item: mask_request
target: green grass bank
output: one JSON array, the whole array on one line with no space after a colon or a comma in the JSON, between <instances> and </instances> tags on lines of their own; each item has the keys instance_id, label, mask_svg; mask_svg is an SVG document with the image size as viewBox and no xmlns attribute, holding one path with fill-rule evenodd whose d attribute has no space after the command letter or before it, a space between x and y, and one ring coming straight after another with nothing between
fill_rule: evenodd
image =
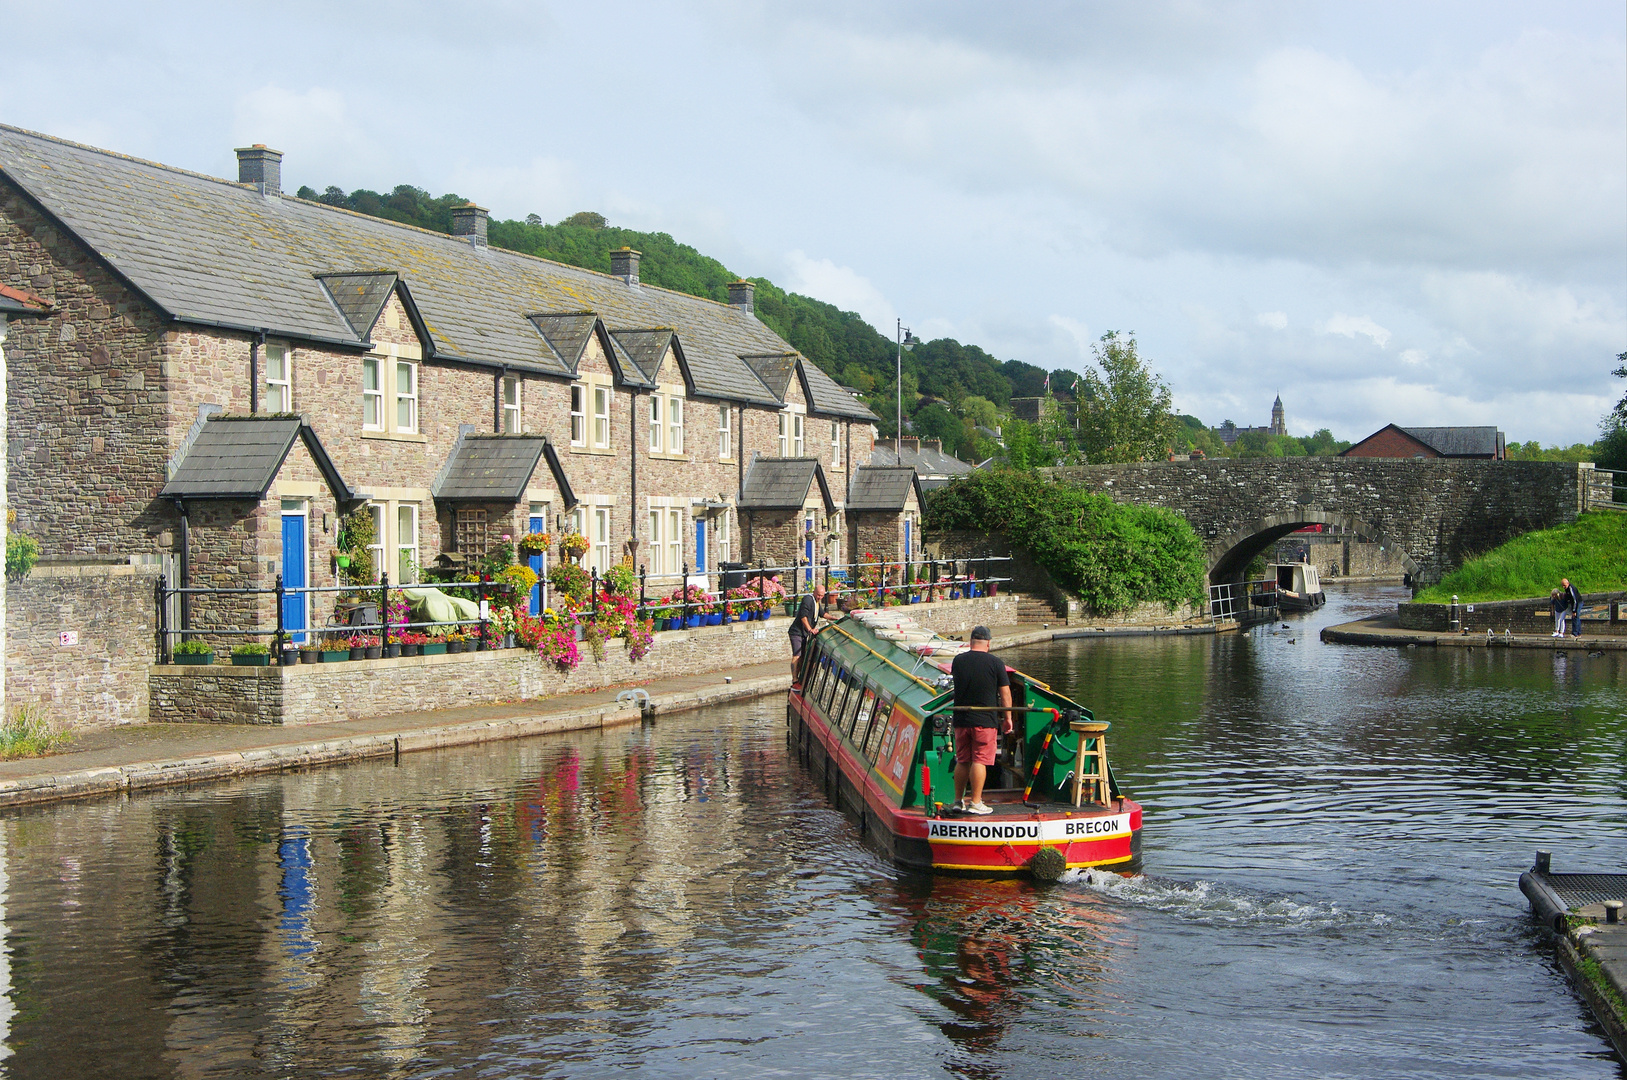
<instances>
[{"instance_id":1,"label":"green grass bank","mask_svg":"<svg viewBox=\"0 0 1627 1080\"><path fill-rule=\"evenodd\" d=\"M1522 535L1487 553L1475 557L1415 598L1418 602L1449 603L1454 593L1462 602L1480 602L1545 597L1567 577L1584 593L1627 590L1627 514L1602 510L1581 515L1577 521Z\"/></svg>"}]
</instances>

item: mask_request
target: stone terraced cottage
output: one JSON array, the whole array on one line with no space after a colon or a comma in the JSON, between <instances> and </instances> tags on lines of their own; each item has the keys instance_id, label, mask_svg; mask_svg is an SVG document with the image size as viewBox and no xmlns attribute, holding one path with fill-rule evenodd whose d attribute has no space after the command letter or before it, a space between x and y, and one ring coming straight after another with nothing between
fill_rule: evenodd
<instances>
[{"instance_id":1,"label":"stone terraced cottage","mask_svg":"<svg viewBox=\"0 0 1627 1080\"><path fill-rule=\"evenodd\" d=\"M725 304L640 284L638 252L616 251L607 275L487 246L487 211L465 205L448 236L290 197L280 191L281 154L259 146L240 150L236 183L0 125L0 283L42 297L52 314L11 323L7 348L9 503L50 566L117 567L123 586L110 577L76 601L83 618L141 616L150 643L153 576L217 587L336 583L334 553L339 517L364 505L376 514L378 563L396 582L443 553L478 555L503 534L576 529L591 541L588 563L602 569L631 554L656 582L675 583L686 567L716 580L720 562L805 551L806 514L777 512L778 537L763 514L743 537L742 498L754 468L805 472L823 543L816 557L840 563L851 554L843 504L874 448L873 414L754 316L752 285L738 281ZM55 642L43 615L7 668L22 689ZM259 602L192 615L274 617ZM117 679L117 653L83 683L81 692ZM152 647L129 646L128 668L152 660ZM322 625L325 611L299 613L308 626Z\"/></svg>"}]
</instances>

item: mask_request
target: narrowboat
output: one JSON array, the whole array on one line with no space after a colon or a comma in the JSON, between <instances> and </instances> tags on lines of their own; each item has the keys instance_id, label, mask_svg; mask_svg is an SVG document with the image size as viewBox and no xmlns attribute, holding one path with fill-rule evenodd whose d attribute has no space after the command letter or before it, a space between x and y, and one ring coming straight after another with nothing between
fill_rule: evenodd
<instances>
[{"instance_id":1,"label":"narrowboat","mask_svg":"<svg viewBox=\"0 0 1627 1080\"><path fill-rule=\"evenodd\" d=\"M1318 569L1307 562L1271 564L1270 570L1276 582L1276 605L1279 610L1296 611L1314 610L1326 603L1326 596L1320 584Z\"/></svg>"},{"instance_id":2,"label":"narrowboat","mask_svg":"<svg viewBox=\"0 0 1627 1080\"><path fill-rule=\"evenodd\" d=\"M860 611L824 626L803 650L798 676L790 692L787 715L789 746L836 805L857 824L867 840L903 869L1000 877L1025 873L1052 881L1067 869L1091 867L1136 868L1140 859L1141 806L1121 793L1106 757L1108 724L1041 681L1010 668L1015 731L1003 738L998 764L989 770L982 801L993 809L988 816L963 815L954 810L951 658L967 646L918 627L912 620L886 611Z\"/></svg>"}]
</instances>

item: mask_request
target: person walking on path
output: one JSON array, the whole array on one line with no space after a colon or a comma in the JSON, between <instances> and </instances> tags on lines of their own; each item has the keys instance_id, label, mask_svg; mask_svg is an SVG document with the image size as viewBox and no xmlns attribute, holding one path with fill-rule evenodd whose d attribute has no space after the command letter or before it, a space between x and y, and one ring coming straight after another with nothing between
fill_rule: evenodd
<instances>
[{"instance_id":1,"label":"person walking on path","mask_svg":"<svg viewBox=\"0 0 1627 1080\"><path fill-rule=\"evenodd\" d=\"M1551 611L1553 616L1555 629L1550 637L1559 638L1564 636L1565 623L1568 612L1568 599L1560 588L1553 588L1550 597Z\"/></svg>"},{"instance_id":2,"label":"person walking on path","mask_svg":"<svg viewBox=\"0 0 1627 1080\"><path fill-rule=\"evenodd\" d=\"M992 634L986 626L978 625L971 631L969 651L957 655L951 664L956 709L953 716L955 755L954 773L956 809L974 815L989 815L993 809L981 802L988 769L996 764L1000 735L1012 731L1010 680L1004 662L990 652Z\"/></svg>"},{"instance_id":3,"label":"person walking on path","mask_svg":"<svg viewBox=\"0 0 1627 1080\"><path fill-rule=\"evenodd\" d=\"M1564 592L1571 619L1571 636L1577 638L1581 636L1580 622L1583 605L1582 597L1578 589L1567 578L1561 580L1561 586Z\"/></svg>"},{"instance_id":4,"label":"person walking on path","mask_svg":"<svg viewBox=\"0 0 1627 1080\"><path fill-rule=\"evenodd\" d=\"M800 656L806 643L817 633L820 616L821 605L825 592L823 584L816 584L812 592L803 596L792 624L788 632L793 657L791 665L794 683L797 679L800 663Z\"/></svg>"}]
</instances>

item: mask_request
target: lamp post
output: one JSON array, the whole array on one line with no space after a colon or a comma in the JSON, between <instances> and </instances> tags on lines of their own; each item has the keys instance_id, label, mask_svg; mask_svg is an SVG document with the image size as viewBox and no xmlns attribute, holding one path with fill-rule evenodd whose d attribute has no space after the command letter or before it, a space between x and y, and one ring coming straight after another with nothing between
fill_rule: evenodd
<instances>
[{"instance_id":1,"label":"lamp post","mask_svg":"<svg viewBox=\"0 0 1627 1080\"><path fill-rule=\"evenodd\" d=\"M895 380L897 392L897 416L896 445L900 464L902 464L902 352L913 348L919 341L908 328L902 328L901 319L898 319L896 333L898 347Z\"/></svg>"}]
</instances>

